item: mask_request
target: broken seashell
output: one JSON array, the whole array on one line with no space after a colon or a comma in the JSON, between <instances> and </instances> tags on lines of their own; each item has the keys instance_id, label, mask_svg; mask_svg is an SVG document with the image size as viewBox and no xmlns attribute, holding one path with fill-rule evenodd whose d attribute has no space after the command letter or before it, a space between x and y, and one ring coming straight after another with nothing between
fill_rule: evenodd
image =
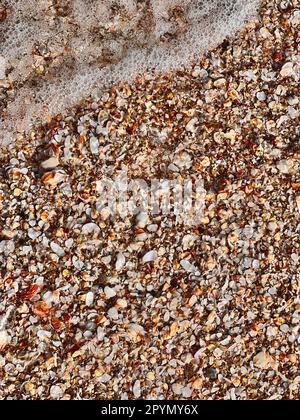
<instances>
[{"instance_id":1,"label":"broken seashell","mask_svg":"<svg viewBox=\"0 0 300 420\"><path fill-rule=\"evenodd\" d=\"M16 232L13 232L9 230L3 230L1 231L0 232L0 240L9 240L13 239L16 234Z\"/></svg>"},{"instance_id":2,"label":"broken seashell","mask_svg":"<svg viewBox=\"0 0 300 420\"><path fill-rule=\"evenodd\" d=\"M5 330L1 330L3 331L0 331L0 350L1 350L6 347L7 343L8 345L10 341L10 336L8 334Z\"/></svg>"},{"instance_id":3,"label":"broken seashell","mask_svg":"<svg viewBox=\"0 0 300 420\"><path fill-rule=\"evenodd\" d=\"M43 183L52 187L54 187L65 180L66 174L64 171L57 171L53 172L47 172L43 175L42 180Z\"/></svg>"},{"instance_id":4,"label":"broken seashell","mask_svg":"<svg viewBox=\"0 0 300 420\"><path fill-rule=\"evenodd\" d=\"M265 370L271 369L276 370L278 369L278 362L276 362L271 355L269 355L266 351L262 351L255 356L253 362L255 367Z\"/></svg>"},{"instance_id":5,"label":"broken seashell","mask_svg":"<svg viewBox=\"0 0 300 420\"><path fill-rule=\"evenodd\" d=\"M193 247L194 244L197 239L197 237L196 235L188 234L186 235L185 235L182 241L183 249L185 251Z\"/></svg>"},{"instance_id":6,"label":"broken seashell","mask_svg":"<svg viewBox=\"0 0 300 420\"><path fill-rule=\"evenodd\" d=\"M41 163L41 167L44 169L55 169L58 165L59 167L59 161L57 157L53 156L54 157L51 157L45 161Z\"/></svg>"},{"instance_id":7,"label":"broken seashell","mask_svg":"<svg viewBox=\"0 0 300 420\"><path fill-rule=\"evenodd\" d=\"M188 261L186 260L182 260L180 263L182 268L188 272L193 273L197 271L196 267Z\"/></svg>"}]
</instances>

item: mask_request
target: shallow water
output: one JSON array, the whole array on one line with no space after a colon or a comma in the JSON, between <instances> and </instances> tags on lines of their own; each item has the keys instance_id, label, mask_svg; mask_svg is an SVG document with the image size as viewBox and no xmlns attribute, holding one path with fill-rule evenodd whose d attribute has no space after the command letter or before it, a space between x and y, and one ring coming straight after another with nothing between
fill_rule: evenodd
<instances>
[{"instance_id":1,"label":"shallow water","mask_svg":"<svg viewBox=\"0 0 300 420\"><path fill-rule=\"evenodd\" d=\"M5 96L0 110L2 114L0 121L0 140L7 142L17 130L28 130L31 122L42 121L49 116L62 112L92 93L99 92L111 84L120 80L130 80L139 73L151 70L163 72L179 68L188 64L192 59L199 58L206 50L215 46L228 36L236 32L246 21L255 18L259 0L147 0L143 1L131 0L38 0L7 0L3 3L7 9L6 17L0 24L0 77L7 76L5 87L11 92L8 100Z\"/></svg>"}]
</instances>

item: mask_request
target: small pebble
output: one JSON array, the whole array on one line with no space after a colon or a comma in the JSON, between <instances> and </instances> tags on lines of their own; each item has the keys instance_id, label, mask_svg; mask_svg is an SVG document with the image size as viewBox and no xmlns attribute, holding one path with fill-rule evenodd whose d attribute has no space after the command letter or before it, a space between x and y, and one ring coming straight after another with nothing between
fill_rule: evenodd
<instances>
[{"instance_id":1,"label":"small pebble","mask_svg":"<svg viewBox=\"0 0 300 420\"><path fill-rule=\"evenodd\" d=\"M158 259L158 255L157 251L150 251L144 255L143 259L143 263L147 263L156 261Z\"/></svg>"}]
</instances>

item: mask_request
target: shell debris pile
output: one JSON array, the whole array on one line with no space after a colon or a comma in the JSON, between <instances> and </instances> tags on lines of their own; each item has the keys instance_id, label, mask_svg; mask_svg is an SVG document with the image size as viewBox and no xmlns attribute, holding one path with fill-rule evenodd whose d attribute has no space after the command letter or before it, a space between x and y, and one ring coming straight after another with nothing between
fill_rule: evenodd
<instances>
[{"instance_id":1,"label":"shell debris pile","mask_svg":"<svg viewBox=\"0 0 300 420\"><path fill-rule=\"evenodd\" d=\"M298 1L264 1L259 24L249 24L244 32L209 53L190 69L158 77L142 76L133 84L120 83L99 97L91 97L65 117L57 116L43 126L36 127L27 137L19 135L14 144L0 151L0 399L85 399L106 398L224 399L231 400L262 399L298 399L300 394L299 359L300 282L299 261L300 235L300 153L299 102L300 54L299 48L300 10ZM174 215L137 215L113 219L107 210L98 205L97 181L125 170L129 179L178 178L197 173L202 176L207 194L203 218L197 227L177 225Z\"/></svg>"}]
</instances>

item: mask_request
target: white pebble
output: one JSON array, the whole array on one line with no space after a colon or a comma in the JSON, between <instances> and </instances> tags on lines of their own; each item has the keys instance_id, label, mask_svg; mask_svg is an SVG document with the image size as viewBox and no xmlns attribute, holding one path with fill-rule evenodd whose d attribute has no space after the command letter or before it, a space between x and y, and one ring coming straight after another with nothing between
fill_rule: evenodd
<instances>
[{"instance_id":1,"label":"white pebble","mask_svg":"<svg viewBox=\"0 0 300 420\"><path fill-rule=\"evenodd\" d=\"M290 20L291 24L294 26L300 25L300 10L296 10L293 15L291 19Z\"/></svg>"},{"instance_id":2,"label":"white pebble","mask_svg":"<svg viewBox=\"0 0 300 420\"><path fill-rule=\"evenodd\" d=\"M75 241L71 238L67 240L66 239L65 245L67 248L71 248L74 242Z\"/></svg>"},{"instance_id":3,"label":"white pebble","mask_svg":"<svg viewBox=\"0 0 300 420\"><path fill-rule=\"evenodd\" d=\"M94 298L94 293L92 292L88 292L86 295L86 301L85 299L86 305L87 306L91 306L93 304Z\"/></svg>"},{"instance_id":4,"label":"white pebble","mask_svg":"<svg viewBox=\"0 0 300 420\"><path fill-rule=\"evenodd\" d=\"M158 228L158 225L156 224L152 224L148 226L147 229L149 232L153 233L157 232Z\"/></svg>"},{"instance_id":5,"label":"white pebble","mask_svg":"<svg viewBox=\"0 0 300 420\"><path fill-rule=\"evenodd\" d=\"M60 399L62 397L63 393L61 387L57 385L52 385L54 386L51 386L50 390L50 394L51 398L56 399Z\"/></svg>"},{"instance_id":6,"label":"white pebble","mask_svg":"<svg viewBox=\"0 0 300 420\"><path fill-rule=\"evenodd\" d=\"M133 393L135 398L140 398L141 394L140 381L138 380L134 383L133 388Z\"/></svg>"},{"instance_id":7,"label":"white pebble","mask_svg":"<svg viewBox=\"0 0 300 420\"><path fill-rule=\"evenodd\" d=\"M95 137L91 137L90 142L90 149L92 154L98 154L99 150L99 142L97 138Z\"/></svg>"},{"instance_id":8,"label":"white pebble","mask_svg":"<svg viewBox=\"0 0 300 420\"><path fill-rule=\"evenodd\" d=\"M79 257L73 256L72 261L73 264L76 269L81 270L84 266L84 262L79 259L77 258Z\"/></svg>"},{"instance_id":9,"label":"white pebble","mask_svg":"<svg viewBox=\"0 0 300 420\"><path fill-rule=\"evenodd\" d=\"M100 379L98 379L100 383L106 383L110 381L111 377L111 375L105 373L105 374L100 377L98 378Z\"/></svg>"},{"instance_id":10,"label":"white pebble","mask_svg":"<svg viewBox=\"0 0 300 420\"><path fill-rule=\"evenodd\" d=\"M37 333L37 338L38 336L39 340L44 341L50 340L48 339L51 338L51 332L44 330L39 330Z\"/></svg>"},{"instance_id":11,"label":"white pebble","mask_svg":"<svg viewBox=\"0 0 300 420\"><path fill-rule=\"evenodd\" d=\"M141 212L141 214L140 212L136 218L137 226L138 227L142 229L145 228L145 227L149 221L149 217L147 213L145 212Z\"/></svg>"},{"instance_id":12,"label":"white pebble","mask_svg":"<svg viewBox=\"0 0 300 420\"><path fill-rule=\"evenodd\" d=\"M36 230L31 228L29 229L28 230L28 235L30 239L34 240L38 238L41 234L41 232L40 231L36 231Z\"/></svg>"},{"instance_id":13,"label":"white pebble","mask_svg":"<svg viewBox=\"0 0 300 420\"><path fill-rule=\"evenodd\" d=\"M172 385L172 391L173 391L175 395L181 395L182 393L183 386L180 384L176 383Z\"/></svg>"},{"instance_id":14,"label":"white pebble","mask_svg":"<svg viewBox=\"0 0 300 420\"><path fill-rule=\"evenodd\" d=\"M289 174L290 171L292 167L292 163L290 161L286 160L281 160L283 161L279 161L276 166L279 171L283 174Z\"/></svg>"},{"instance_id":15,"label":"white pebble","mask_svg":"<svg viewBox=\"0 0 300 420\"><path fill-rule=\"evenodd\" d=\"M117 301L117 305L121 308L123 309L127 307L127 301L124 299L118 299Z\"/></svg>"},{"instance_id":16,"label":"white pebble","mask_svg":"<svg viewBox=\"0 0 300 420\"><path fill-rule=\"evenodd\" d=\"M116 293L113 288L112 288L108 286L107 285L104 289L104 293L105 293L107 299L109 299L117 295L116 294Z\"/></svg>"},{"instance_id":17,"label":"white pebble","mask_svg":"<svg viewBox=\"0 0 300 420\"><path fill-rule=\"evenodd\" d=\"M151 250L153 251L150 251L144 255L143 259L143 263L147 263L152 262L157 260L158 256L158 255L157 251Z\"/></svg>"},{"instance_id":18,"label":"white pebble","mask_svg":"<svg viewBox=\"0 0 300 420\"><path fill-rule=\"evenodd\" d=\"M277 223L275 222L272 222L268 223L268 230L272 232L275 232L278 227Z\"/></svg>"},{"instance_id":19,"label":"white pebble","mask_svg":"<svg viewBox=\"0 0 300 420\"><path fill-rule=\"evenodd\" d=\"M186 260L181 260L180 265L181 263L182 268L188 272L192 273L197 271L196 267L188 261Z\"/></svg>"},{"instance_id":20,"label":"white pebble","mask_svg":"<svg viewBox=\"0 0 300 420\"><path fill-rule=\"evenodd\" d=\"M262 351L255 356L253 362L254 366L263 370L267 370L272 369L277 370L278 366L278 364L266 351Z\"/></svg>"},{"instance_id":21,"label":"white pebble","mask_svg":"<svg viewBox=\"0 0 300 420\"><path fill-rule=\"evenodd\" d=\"M290 329L288 325L286 324L284 324L280 326L280 331L286 334L287 333L288 333Z\"/></svg>"},{"instance_id":22,"label":"white pebble","mask_svg":"<svg viewBox=\"0 0 300 420\"><path fill-rule=\"evenodd\" d=\"M114 319L112 320L117 320L119 316L117 309L114 307L113 307L108 310L108 314L109 318Z\"/></svg>"},{"instance_id":23,"label":"white pebble","mask_svg":"<svg viewBox=\"0 0 300 420\"><path fill-rule=\"evenodd\" d=\"M297 197L296 198L296 202L298 211L300 214L300 196L299 196Z\"/></svg>"},{"instance_id":24,"label":"white pebble","mask_svg":"<svg viewBox=\"0 0 300 420\"><path fill-rule=\"evenodd\" d=\"M96 234L100 232L100 229L98 225L94 223L86 223L82 228L82 234L86 235L91 234Z\"/></svg>"},{"instance_id":25,"label":"white pebble","mask_svg":"<svg viewBox=\"0 0 300 420\"><path fill-rule=\"evenodd\" d=\"M268 326L267 331L266 333L268 337L275 337L277 334L277 329L273 327L269 327Z\"/></svg>"},{"instance_id":26,"label":"white pebble","mask_svg":"<svg viewBox=\"0 0 300 420\"><path fill-rule=\"evenodd\" d=\"M190 384L189 384L183 388L182 391L182 396L185 398L189 398L187 399L191 398L193 391L192 385Z\"/></svg>"},{"instance_id":27,"label":"white pebble","mask_svg":"<svg viewBox=\"0 0 300 420\"><path fill-rule=\"evenodd\" d=\"M52 250L57 256L61 257L65 256L65 252L62 247L55 243L56 242L52 242L51 241L50 246Z\"/></svg>"},{"instance_id":28,"label":"white pebble","mask_svg":"<svg viewBox=\"0 0 300 420\"><path fill-rule=\"evenodd\" d=\"M258 92L256 96L258 97L256 98L260 101L264 101L266 100L266 96L265 92L261 91L259 92Z\"/></svg>"},{"instance_id":29,"label":"white pebble","mask_svg":"<svg viewBox=\"0 0 300 420\"><path fill-rule=\"evenodd\" d=\"M182 241L183 249L185 251L193 247L194 244L197 239L197 236L189 234L187 235L185 235Z\"/></svg>"},{"instance_id":30,"label":"white pebble","mask_svg":"<svg viewBox=\"0 0 300 420\"><path fill-rule=\"evenodd\" d=\"M273 37L272 36L272 35L269 30L265 27L262 27L260 30L260 32L261 36L265 39Z\"/></svg>"},{"instance_id":31,"label":"white pebble","mask_svg":"<svg viewBox=\"0 0 300 420\"><path fill-rule=\"evenodd\" d=\"M102 209L100 212L101 219L105 221L108 220L108 219L111 215L111 213L110 209L106 207L107 208Z\"/></svg>"},{"instance_id":32,"label":"white pebble","mask_svg":"<svg viewBox=\"0 0 300 420\"><path fill-rule=\"evenodd\" d=\"M123 253L119 253L117 257L116 266L116 270L119 271L123 268L126 262L125 255L124 257Z\"/></svg>"},{"instance_id":33,"label":"white pebble","mask_svg":"<svg viewBox=\"0 0 300 420\"><path fill-rule=\"evenodd\" d=\"M268 293L273 296L277 294L277 290L276 287L272 287L268 289Z\"/></svg>"},{"instance_id":34,"label":"white pebble","mask_svg":"<svg viewBox=\"0 0 300 420\"><path fill-rule=\"evenodd\" d=\"M249 225L247 226L243 229L243 235L247 238L249 239L253 237L254 231L254 229L250 226Z\"/></svg>"}]
</instances>

